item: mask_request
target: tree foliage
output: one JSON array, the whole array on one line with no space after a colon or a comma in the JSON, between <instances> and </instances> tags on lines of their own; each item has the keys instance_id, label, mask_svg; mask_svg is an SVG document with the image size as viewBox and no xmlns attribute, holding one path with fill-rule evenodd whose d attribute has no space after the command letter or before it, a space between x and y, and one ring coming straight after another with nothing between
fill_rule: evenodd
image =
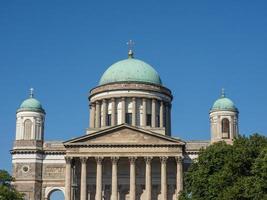
<instances>
[{"instance_id":1,"label":"tree foliage","mask_svg":"<svg viewBox=\"0 0 267 200\"><path fill-rule=\"evenodd\" d=\"M12 187L11 182L13 179L9 174L8 172L4 170L0 170L0 200L23 200L23 195L19 193Z\"/></svg>"},{"instance_id":2,"label":"tree foliage","mask_svg":"<svg viewBox=\"0 0 267 200\"><path fill-rule=\"evenodd\" d=\"M224 142L219 142L209 146L205 150L201 150L197 161L193 163L185 174L185 189L181 194L179 199L182 200L267 200L267 137L261 136L258 134L254 134L249 137L240 137L234 141L233 145L229 145Z\"/></svg>"}]
</instances>

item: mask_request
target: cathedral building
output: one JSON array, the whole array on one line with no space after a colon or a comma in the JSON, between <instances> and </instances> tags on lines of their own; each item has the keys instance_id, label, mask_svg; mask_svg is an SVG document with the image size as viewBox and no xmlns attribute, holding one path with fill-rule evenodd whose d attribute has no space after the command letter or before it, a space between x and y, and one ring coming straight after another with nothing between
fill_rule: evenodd
<instances>
[{"instance_id":1,"label":"cathedral building","mask_svg":"<svg viewBox=\"0 0 267 200\"><path fill-rule=\"evenodd\" d=\"M128 58L117 62L109 67L101 77L98 85L91 89L89 96L90 114L89 126L85 133L81 133L81 136L67 141L44 141L45 117L46 113L40 102L35 98L32 90L29 98L23 101L16 113L16 135L13 148L11 152L12 156L13 174L15 178L14 184L17 190L25 194L25 200L49 200L51 193L57 190L63 191L66 200L175 200L183 187L183 173L198 155L200 149L206 147L212 143L223 140L230 144L238 134L238 110L230 99L225 96L224 92L211 108L209 112L211 132L211 141L186 141L172 136L171 123L172 93L170 89L164 86L159 75L153 67L143 61L134 58L132 50L128 54Z\"/></svg>"}]
</instances>

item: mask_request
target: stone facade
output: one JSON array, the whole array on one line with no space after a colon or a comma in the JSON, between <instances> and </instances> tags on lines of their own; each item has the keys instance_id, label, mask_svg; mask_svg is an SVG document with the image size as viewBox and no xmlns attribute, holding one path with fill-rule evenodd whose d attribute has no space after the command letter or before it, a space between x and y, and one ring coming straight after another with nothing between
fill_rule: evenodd
<instances>
[{"instance_id":1,"label":"stone facade","mask_svg":"<svg viewBox=\"0 0 267 200\"><path fill-rule=\"evenodd\" d=\"M92 89L88 98L90 103L90 112L89 127L83 136L66 141L44 141L44 130L45 112L35 99L34 103L39 107L32 108L28 101L17 112L16 138L12 152L13 175L15 179L14 185L19 191L24 193L27 200L49 200L50 196L53 191L59 190L63 192L66 200L175 200L183 188L183 173L197 156L200 149L208 146L210 141L185 141L171 136L171 105L173 96L168 88L158 84L139 82L116 82L98 86ZM217 111L210 113L211 124L211 142L225 140L230 143L238 132L238 116L236 112ZM222 130L220 117L229 119L230 124L224 123ZM226 139L224 130L229 131Z\"/></svg>"}]
</instances>

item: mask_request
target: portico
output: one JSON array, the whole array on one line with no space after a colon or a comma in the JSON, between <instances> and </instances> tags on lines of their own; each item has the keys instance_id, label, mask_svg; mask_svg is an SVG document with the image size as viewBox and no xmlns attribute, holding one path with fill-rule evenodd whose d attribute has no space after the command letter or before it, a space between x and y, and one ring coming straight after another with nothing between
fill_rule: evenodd
<instances>
[{"instance_id":1,"label":"portico","mask_svg":"<svg viewBox=\"0 0 267 200\"><path fill-rule=\"evenodd\" d=\"M72 200L79 197L82 200L92 199L99 200L106 199L115 200L128 199L133 200L138 199L142 199L146 200L155 199L156 196L163 200L172 199L182 189L182 182L182 160L183 142L179 140L133 127L123 124L103 131L100 133L92 134L68 141L64 144L67 150L66 157L66 186L66 200ZM77 181L79 194L74 195L72 184L69 180L73 180ZM125 140L126 136L130 139ZM75 168L76 172L72 172ZM76 177L72 177L75 173Z\"/></svg>"}]
</instances>

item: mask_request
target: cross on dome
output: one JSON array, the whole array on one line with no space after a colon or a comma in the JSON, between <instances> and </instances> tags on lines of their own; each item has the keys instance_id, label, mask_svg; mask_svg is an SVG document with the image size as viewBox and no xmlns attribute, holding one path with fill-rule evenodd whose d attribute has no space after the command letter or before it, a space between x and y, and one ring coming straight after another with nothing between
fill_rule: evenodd
<instances>
[{"instance_id":1,"label":"cross on dome","mask_svg":"<svg viewBox=\"0 0 267 200\"><path fill-rule=\"evenodd\" d=\"M134 44L135 44L133 40L129 40L127 43L129 51L128 52L128 56L129 58L133 58L133 53L134 55L133 51L133 48Z\"/></svg>"},{"instance_id":2,"label":"cross on dome","mask_svg":"<svg viewBox=\"0 0 267 200\"><path fill-rule=\"evenodd\" d=\"M225 96L225 90L226 89L222 88L221 93L221 98L224 98Z\"/></svg>"},{"instance_id":3,"label":"cross on dome","mask_svg":"<svg viewBox=\"0 0 267 200\"><path fill-rule=\"evenodd\" d=\"M30 98L33 98L34 96L34 88L30 88Z\"/></svg>"}]
</instances>

